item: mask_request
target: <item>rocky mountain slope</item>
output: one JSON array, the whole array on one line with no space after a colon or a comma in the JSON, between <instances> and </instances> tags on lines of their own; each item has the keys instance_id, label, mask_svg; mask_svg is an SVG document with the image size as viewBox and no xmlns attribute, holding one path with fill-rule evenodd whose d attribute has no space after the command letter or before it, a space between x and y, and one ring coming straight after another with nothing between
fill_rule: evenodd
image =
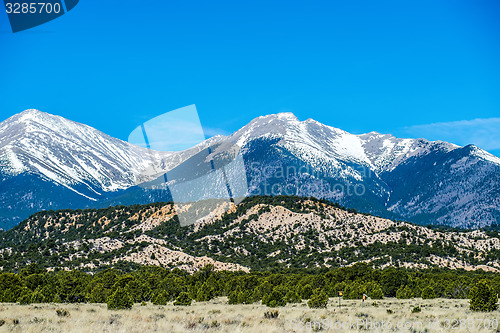
<instances>
[{"instance_id":1,"label":"rocky mountain slope","mask_svg":"<svg viewBox=\"0 0 500 333\"><path fill-rule=\"evenodd\" d=\"M131 191L129 198L120 198L129 195L124 191L154 178L155 174L151 174L151 170L166 171L183 161L198 150L197 148L184 152L158 152L135 146L121 140L113 138L89 126L36 110L27 110L0 123L0 227L8 227L38 211L48 209L102 207L114 203L139 203L150 202L156 200L139 188Z\"/></svg>"},{"instance_id":2,"label":"rocky mountain slope","mask_svg":"<svg viewBox=\"0 0 500 333\"><path fill-rule=\"evenodd\" d=\"M0 227L8 228L37 211L48 209L102 207L119 204L141 204L151 202L172 200L171 186L197 177L201 169L211 173L214 163L239 153L244 163L244 171L248 186L239 194L260 195L293 195L323 198L386 218L407 220L422 224L438 224L471 228L483 227L500 221L500 159L473 145L462 147L440 141L432 142L422 139L402 139L374 132L356 135L311 120L299 121L293 114L287 113L258 117L232 135L214 137L184 152L157 152L144 149L110 137L88 126L35 110L27 110L0 123ZM190 189L196 196L192 200L220 197L219 184L212 186L205 181L202 187ZM159 186L137 186L149 181L155 184L154 178ZM162 184L166 177L168 187Z\"/></svg>"},{"instance_id":3,"label":"rocky mountain slope","mask_svg":"<svg viewBox=\"0 0 500 333\"><path fill-rule=\"evenodd\" d=\"M237 270L281 268L286 267L335 267L352 265L357 262L367 262L376 267L394 266L417 267L445 267L470 270L481 268L492 271L500 271L500 240L498 232L446 230L437 230L403 222L397 222L345 209L322 200L300 198L291 196L266 197L254 196L222 213L195 225L181 227L171 203L111 207L106 209L68 210L37 213L14 228L0 233L2 264L5 269L12 269L34 261L49 267L83 268L89 270L110 266L153 265L182 268L191 271L209 262L221 269Z\"/></svg>"}]
</instances>

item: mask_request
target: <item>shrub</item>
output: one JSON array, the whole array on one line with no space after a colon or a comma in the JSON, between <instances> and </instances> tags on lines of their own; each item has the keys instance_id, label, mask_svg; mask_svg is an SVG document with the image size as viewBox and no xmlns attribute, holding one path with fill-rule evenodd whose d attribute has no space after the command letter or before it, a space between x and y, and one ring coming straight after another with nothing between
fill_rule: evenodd
<instances>
[{"instance_id":1,"label":"shrub","mask_svg":"<svg viewBox=\"0 0 500 333\"><path fill-rule=\"evenodd\" d=\"M433 288L429 286L427 286L427 287L423 289L421 295L422 299L432 299L437 297Z\"/></svg>"},{"instance_id":2,"label":"shrub","mask_svg":"<svg viewBox=\"0 0 500 333\"><path fill-rule=\"evenodd\" d=\"M31 298L31 303L44 303L46 299L45 298L45 297L40 291L36 290L32 293Z\"/></svg>"},{"instance_id":3,"label":"shrub","mask_svg":"<svg viewBox=\"0 0 500 333\"><path fill-rule=\"evenodd\" d=\"M375 299L383 299L383 292L380 286L379 285L375 285L369 293L370 298Z\"/></svg>"},{"instance_id":4,"label":"shrub","mask_svg":"<svg viewBox=\"0 0 500 333\"><path fill-rule=\"evenodd\" d=\"M409 299L415 297L414 293L413 292L409 286L402 286L397 290L396 295L396 297L399 299Z\"/></svg>"},{"instance_id":5,"label":"shrub","mask_svg":"<svg viewBox=\"0 0 500 333\"><path fill-rule=\"evenodd\" d=\"M301 298L299 294L295 291L294 290L289 290L285 296L285 299L287 303L300 303L302 299Z\"/></svg>"},{"instance_id":6,"label":"shrub","mask_svg":"<svg viewBox=\"0 0 500 333\"><path fill-rule=\"evenodd\" d=\"M411 311L411 313L417 313L421 312L421 308L418 306L414 307Z\"/></svg>"},{"instance_id":7,"label":"shrub","mask_svg":"<svg viewBox=\"0 0 500 333\"><path fill-rule=\"evenodd\" d=\"M310 284L309 284L302 286L302 288L300 290L300 297L303 299L309 299L311 296L313 292L312 287Z\"/></svg>"},{"instance_id":8,"label":"shrub","mask_svg":"<svg viewBox=\"0 0 500 333\"><path fill-rule=\"evenodd\" d=\"M184 306L188 306L191 305L192 300L187 292L181 292L174 302L174 305Z\"/></svg>"},{"instance_id":9,"label":"shrub","mask_svg":"<svg viewBox=\"0 0 500 333\"><path fill-rule=\"evenodd\" d=\"M70 315L68 311L63 309L57 309L56 312L57 316L62 317L69 317Z\"/></svg>"},{"instance_id":10,"label":"shrub","mask_svg":"<svg viewBox=\"0 0 500 333\"><path fill-rule=\"evenodd\" d=\"M31 304L32 293L30 292L24 292L19 298L18 300L19 304L24 305Z\"/></svg>"},{"instance_id":11,"label":"shrub","mask_svg":"<svg viewBox=\"0 0 500 333\"><path fill-rule=\"evenodd\" d=\"M264 304L270 307L274 307L285 306L286 304L286 300L282 292L276 288L269 294L265 295L262 299L262 304Z\"/></svg>"},{"instance_id":12,"label":"shrub","mask_svg":"<svg viewBox=\"0 0 500 333\"><path fill-rule=\"evenodd\" d=\"M167 292L166 291L162 291L158 293L157 293L152 300L152 303L155 305L166 305L170 299L170 298Z\"/></svg>"},{"instance_id":13,"label":"shrub","mask_svg":"<svg viewBox=\"0 0 500 333\"><path fill-rule=\"evenodd\" d=\"M279 311L277 310L273 310L275 311L267 311L264 313L264 317L267 319L274 319L278 317L279 315Z\"/></svg>"},{"instance_id":14,"label":"shrub","mask_svg":"<svg viewBox=\"0 0 500 333\"><path fill-rule=\"evenodd\" d=\"M131 296L126 292L124 288L119 287L107 300L107 308L110 309L131 309L133 305L133 300Z\"/></svg>"},{"instance_id":15,"label":"shrub","mask_svg":"<svg viewBox=\"0 0 500 333\"><path fill-rule=\"evenodd\" d=\"M472 288L469 294L470 302L470 310L475 311L480 311L484 312L493 311L498 308L497 302L497 298L492 288L490 288L485 280L481 280Z\"/></svg>"},{"instance_id":16,"label":"shrub","mask_svg":"<svg viewBox=\"0 0 500 333\"><path fill-rule=\"evenodd\" d=\"M307 303L310 308L326 308L328 303L328 296L326 293L323 289L316 289L310 299Z\"/></svg>"},{"instance_id":17,"label":"shrub","mask_svg":"<svg viewBox=\"0 0 500 333\"><path fill-rule=\"evenodd\" d=\"M104 284L98 283L91 291L88 297L90 303L105 303L106 301L106 297L107 293L103 285Z\"/></svg>"}]
</instances>

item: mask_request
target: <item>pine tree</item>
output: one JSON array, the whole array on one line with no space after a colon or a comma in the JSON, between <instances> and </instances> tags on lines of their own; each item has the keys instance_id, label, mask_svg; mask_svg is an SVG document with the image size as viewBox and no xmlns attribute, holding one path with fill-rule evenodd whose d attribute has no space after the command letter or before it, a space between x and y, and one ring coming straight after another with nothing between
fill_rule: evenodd
<instances>
[{"instance_id":1,"label":"pine tree","mask_svg":"<svg viewBox=\"0 0 500 333\"><path fill-rule=\"evenodd\" d=\"M398 289L396 293L396 297L399 299L409 299L415 297L414 293L413 292L410 287L406 285L407 286L402 286Z\"/></svg>"},{"instance_id":2,"label":"pine tree","mask_svg":"<svg viewBox=\"0 0 500 333\"><path fill-rule=\"evenodd\" d=\"M283 291L276 289L278 288L274 288L272 292L268 294L263 296L262 300L262 304L264 304L270 307L275 307L284 306L286 305L286 301L285 296L282 292Z\"/></svg>"},{"instance_id":3,"label":"pine tree","mask_svg":"<svg viewBox=\"0 0 500 333\"><path fill-rule=\"evenodd\" d=\"M125 291L125 289L120 287L110 296L108 297L107 301L107 305L108 309L131 309L133 305L133 300L131 296Z\"/></svg>"},{"instance_id":4,"label":"pine tree","mask_svg":"<svg viewBox=\"0 0 500 333\"><path fill-rule=\"evenodd\" d=\"M326 308L328 303L328 296L324 290L317 288L313 293L310 299L307 303L310 308Z\"/></svg>"},{"instance_id":5,"label":"pine tree","mask_svg":"<svg viewBox=\"0 0 500 333\"><path fill-rule=\"evenodd\" d=\"M106 298L107 293L103 285L104 284L98 283L91 291L88 296L87 296L90 303L105 303L107 296Z\"/></svg>"},{"instance_id":6,"label":"pine tree","mask_svg":"<svg viewBox=\"0 0 500 333\"><path fill-rule=\"evenodd\" d=\"M31 303L32 293L29 289L25 287L22 292L20 297L18 298L17 302L22 305L26 305Z\"/></svg>"},{"instance_id":7,"label":"pine tree","mask_svg":"<svg viewBox=\"0 0 500 333\"><path fill-rule=\"evenodd\" d=\"M429 286L427 286L427 287L423 289L421 295L422 299L432 299L437 297L433 288Z\"/></svg>"},{"instance_id":8,"label":"pine tree","mask_svg":"<svg viewBox=\"0 0 500 333\"><path fill-rule=\"evenodd\" d=\"M181 292L174 302L174 305L187 306L191 305L192 300L187 292Z\"/></svg>"},{"instance_id":9,"label":"pine tree","mask_svg":"<svg viewBox=\"0 0 500 333\"><path fill-rule=\"evenodd\" d=\"M161 291L155 295L152 301L153 304L158 305L166 305L170 299L170 298L167 292L165 291Z\"/></svg>"},{"instance_id":10,"label":"pine tree","mask_svg":"<svg viewBox=\"0 0 500 333\"><path fill-rule=\"evenodd\" d=\"M380 286L378 285L377 285L373 287L369 293L370 298L375 299L383 299L384 295L383 296L383 292Z\"/></svg>"},{"instance_id":11,"label":"pine tree","mask_svg":"<svg viewBox=\"0 0 500 333\"><path fill-rule=\"evenodd\" d=\"M311 296L313 292L312 287L310 284L306 284L308 285L304 285L300 290L300 295L302 299L309 299Z\"/></svg>"},{"instance_id":12,"label":"pine tree","mask_svg":"<svg viewBox=\"0 0 500 333\"><path fill-rule=\"evenodd\" d=\"M285 299L287 303L300 303L302 299L301 298L299 294L294 290L289 290L285 296Z\"/></svg>"},{"instance_id":13,"label":"pine tree","mask_svg":"<svg viewBox=\"0 0 500 333\"><path fill-rule=\"evenodd\" d=\"M47 300L45 300L45 296L41 293L39 289L38 289L34 291L31 296L31 303L43 303Z\"/></svg>"},{"instance_id":14,"label":"pine tree","mask_svg":"<svg viewBox=\"0 0 500 333\"><path fill-rule=\"evenodd\" d=\"M470 302L470 310L474 311L478 311L487 312L496 310L498 307L498 300L493 289L488 286L487 281L481 280L472 288L469 294Z\"/></svg>"}]
</instances>

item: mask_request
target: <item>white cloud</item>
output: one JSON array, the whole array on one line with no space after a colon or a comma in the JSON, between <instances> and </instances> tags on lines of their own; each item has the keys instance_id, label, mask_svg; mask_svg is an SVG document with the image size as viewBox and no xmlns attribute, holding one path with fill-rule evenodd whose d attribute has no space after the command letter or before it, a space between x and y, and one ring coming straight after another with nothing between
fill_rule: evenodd
<instances>
[{"instance_id":1,"label":"white cloud","mask_svg":"<svg viewBox=\"0 0 500 333\"><path fill-rule=\"evenodd\" d=\"M486 119L479 119L467 120L448 122L434 123L422 125L417 125L404 128L403 132L408 135L415 137L424 138L431 140L441 140L457 144L462 146L472 144L486 150L500 150L500 118L488 118Z\"/></svg>"}]
</instances>

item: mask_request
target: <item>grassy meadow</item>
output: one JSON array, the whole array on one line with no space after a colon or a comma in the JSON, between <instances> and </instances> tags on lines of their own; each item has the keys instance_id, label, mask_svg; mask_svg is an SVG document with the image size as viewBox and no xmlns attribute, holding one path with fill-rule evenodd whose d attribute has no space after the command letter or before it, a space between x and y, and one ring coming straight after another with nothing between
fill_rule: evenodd
<instances>
[{"instance_id":1,"label":"grassy meadow","mask_svg":"<svg viewBox=\"0 0 500 333\"><path fill-rule=\"evenodd\" d=\"M305 302L274 308L270 308L259 303L249 304L228 305L226 297L220 297L207 302L195 302L190 306L135 304L131 310L107 310L106 304L58 304L52 303L23 305L7 303L0 303L0 332L138 332L235 332L263 332L267 333L280 332L401 332L500 332L498 325L500 310L485 313L469 311L468 299L439 299L423 300L419 298L404 300L389 298L381 300L368 300L363 303L358 300L342 300L342 307L338 308L338 298L330 298L327 309L309 309ZM279 314L277 318L266 318L264 313L278 310ZM420 312L414 308L420 307Z\"/></svg>"}]
</instances>

